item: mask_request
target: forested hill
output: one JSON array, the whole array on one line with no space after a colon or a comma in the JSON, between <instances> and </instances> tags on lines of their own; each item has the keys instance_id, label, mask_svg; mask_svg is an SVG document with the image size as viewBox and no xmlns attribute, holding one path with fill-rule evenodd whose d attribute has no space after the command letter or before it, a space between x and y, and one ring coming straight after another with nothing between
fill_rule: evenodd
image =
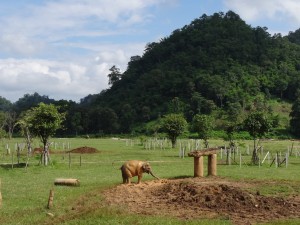
<instances>
[{"instance_id":1,"label":"forested hill","mask_svg":"<svg viewBox=\"0 0 300 225\"><path fill-rule=\"evenodd\" d=\"M131 124L152 120L171 112L183 112L188 120L197 113L208 113L217 108L227 111L231 109L244 109L251 106L257 95L266 98L279 98L287 100L293 100L300 85L300 31L292 32L284 37L280 34L270 35L265 27L251 27L231 10L226 13L216 13L210 16L204 15L185 26L172 32L169 37L164 38L157 42L147 44L143 55L131 57L127 70L120 77L116 76L110 88L94 96L89 96L82 100L82 105L98 106L112 109L117 115L121 124L126 132L126 123ZM118 75L118 71L112 70L112 75Z\"/></svg>"}]
</instances>

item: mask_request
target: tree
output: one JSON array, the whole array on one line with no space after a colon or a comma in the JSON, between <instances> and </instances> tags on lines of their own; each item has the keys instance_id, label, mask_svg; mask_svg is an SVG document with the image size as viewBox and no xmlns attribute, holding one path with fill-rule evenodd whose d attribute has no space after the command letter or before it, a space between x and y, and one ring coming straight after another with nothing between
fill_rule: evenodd
<instances>
[{"instance_id":1,"label":"tree","mask_svg":"<svg viewBox=\"0 0 300 225\"><path fill-rule=\"evenodd\" d=\"M110 70L110 74L108 74L109 81L109 85L113 85L116 81L120 80L121 76L120 69L118 68L115 65L113 66L108 70Z\"/></svg>"},{"instance_id":2,"label":"tree","mask_svg":"<svg viewBox=\"0 0 300 225\"><path fill-rule=\"evenodd\" d=\"M22 118L22 122L27 126L31 134L40 138L41 142L43 143L42 162L47 167L49 160L49 152L48 150L50 143L49 141L50 137L54 135L57 129L61 128L61 125L65 117L65 114L59 113L58 108L52 104L47 105L41 102L37 107L34 107L26 111Z\"/></svg>"},{"instance_id":3,"label":"tree","mask_svg":"<svg viewBox=\"0 0 300 225\"><path fill-rule=\"evenodd\" d=\"M183 133L184 132L187 125L187 121L185 119L182 114L168 114L162 119L162 123L161 128L167 133L168 137L171 141L172 145L172 148L175 148L176 144L177 137Z\"/></svg>"},{"instance_id":4,"label":"tree","mask_svg":"<svg viewBox=\"0 0 300 225\"><path fill-rule=\"evenodd\" d=\"M6 112L5 115L5 127L7 128L8 132L9 139L11 139L17 122L17 116L16 112L12 111L8 112Z\"/></svg>"},{"instance_id":5,"label":"tree","mask_svg":"<svg viewBox=\"0 0 300 225\"><path fill-rule=\"evenodd\" d=\"M211 135L211 133L213 129L213 120L211 116L207 115L204 115L198 114L194 116L192 123L193 130L198 133L199 138L203 139L204 141L205 148L208 148L208 140Z\"/></svg>"},{"instance_id":6,"label":"tree","mask_svg":"<svg viewBox=\"0 0 300 225\"><path fill-rule=\"evenodd\" d=\"M244 121L244 127L249 133L252 138L253 138L254 144L253 152L252 157L252 162L253 164L257 164L258 162L257 149L257 145L256 141L258 137L259 138L263 136L270 130L271 126L271 124L266 115L267 114L265 114L261 112L251 112Z\"/></svg>"},{"instance_id":7,"label":"tree","mask_svg":"<svg viewBox=\"0 0 300 225\"><path fill-rule=\"evenodd\" d=\"M292 106L292 109L290 115L291 119L290 120L290 125L291 133L298 137L300 136L300 95L294 102Z\"/></svg>"}]
</instances>

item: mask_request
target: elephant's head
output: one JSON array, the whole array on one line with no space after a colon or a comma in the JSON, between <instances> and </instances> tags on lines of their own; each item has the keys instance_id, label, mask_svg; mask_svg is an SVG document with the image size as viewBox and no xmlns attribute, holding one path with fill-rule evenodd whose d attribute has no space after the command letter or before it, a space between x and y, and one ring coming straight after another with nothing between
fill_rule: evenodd
<instances>
[{"instance_id":1,"label":"elephant's head","mask_svg":"<svg viewBox=\"0 0 300 225\"><path fill-rule=\"evenodd\" d=\"M145 172L149 174L151 171L151 167L149 163L148 162L144 162L142 165L143 172Z\"/></svg>"},{"instance_id":2,"label":"elephant's head","mask_svg":"<svg viewBox=\"0 0 300 225\"><path fill-rule=\"evenodd\" d=\"M143 172L145 172L152 175L154 177L158 179L159 179L159 178L155 176L152 172L150 164L148 162L144 162L142 166L143 170Z\"/></svg>"}]
</instances>

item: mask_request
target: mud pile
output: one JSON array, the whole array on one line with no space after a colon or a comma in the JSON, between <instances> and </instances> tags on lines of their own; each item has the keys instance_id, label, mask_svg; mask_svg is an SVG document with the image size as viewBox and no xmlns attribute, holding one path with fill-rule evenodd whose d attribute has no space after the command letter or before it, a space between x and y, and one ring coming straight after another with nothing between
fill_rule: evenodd
<instances>
[{"instance_id":1,"label":"mud pile","mask_svg":"<svg viewBox=\"0 0 300 225\"><path fill-rule=\"evenodd\" d=\"M86 147L81 147L74 149L73 149L67 152L74 153L89 154L95 153L99 153L99 152L96 148L88 147L84 146Z\"/></svg>"},{"instance_id":2,"label":"mud pile","mask_svg":"<svg viewBox=\"0 0 300 225\"><path fill-rule=\"evenodd\" d=\"M162 180L145 182L139 185L120 185L105 192L106 201L112 205L125 206L130 212L134 213L154 215L172 215L178 218L185 219L210 218L220 218L230 220L235 224L254 224L260 222L266 222L279 219L296 218L300 218L300 200L299 196L292 198L286 198L273 196L269 197L260 195L259 191L251 192L245 189L255 189L254 184L244 183L238 183L216 178L211 179L207 178L197 179L188 178L177 180Z\"/></svg>"}]
</instances>

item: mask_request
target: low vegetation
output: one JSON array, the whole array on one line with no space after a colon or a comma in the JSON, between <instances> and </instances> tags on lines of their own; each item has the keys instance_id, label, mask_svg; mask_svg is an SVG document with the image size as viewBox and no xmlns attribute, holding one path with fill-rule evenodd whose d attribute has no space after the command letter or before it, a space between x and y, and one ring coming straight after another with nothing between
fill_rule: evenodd
<instances>
[{"instance_id":1,"label":"low vegetation","mask_svg":"<svg viewBox=\"0 0 300 225\"><path fill-rule=\"evenodd\" d=\"M150 207L147 215L139 215L128 212L127 207L122 205L116 206L107 204L103 192L121 184L122 180L119 168L125 160L133 159L148 160L151 164L154 173L162 179L175 179L193 177L193 159L188 157L179 157L179 146L185 146L188 152L188 143L192 143L191 150L197 142L185 139L178 139L176 148L172 150L170 141L165 141L163 146L155 139L126 139L112 138L110 139L53 139L50 148L50 166L46 167L39 164L40 154L35 154L30 158L28 169L24 168L21 163L26 161L26 153L22 153L20 157L20 164L17 164L17 157L15 149L16 143L22 145L23 139L3 139L0 148L0 172L2 200L2 207L0 211L1 224L9 225L22 224L91 224L212 224L233 224L229 217L214 217L214 219L196 218L189 220L182 220L170 214L166 216L160 216L152 215ZM300 174L299 170L300 160L300 142L293 141L259 140L263 150L260 154L261 162L268 151L272 154L270 161L266 159L264 163L257 166L251 166L251 154L248 155L247 150L252 148L252 141L245 140L237 142L242 158L242 164L239 163L239 154L231 156L232 160L231 165L225 165L225 155L224 151L218 154L218 177L234 182L247 181L258 184L255 188L247 187L252 192L260 191L260 195L282 197L293 196L297 199L300 195ZM283 157L289 148L291 154L286 168L285 163L276 169L274 164L270 167L271 162L277 151ZM80 187L54 186L54 180L58 178L75 178L80 180ZM300 219L284 218L281 222L276 220L276 224L298 224ZM46 208L50 189L54 190L53 208ZM221 140L210 140L210 146L223 146L228 143ZM150 176L144 175L142 184L154 179ZM33 144L34 148L39 148L43 145L36 139ZM86 147L99 150L88 152L91 154L84 154ZM72 153L73 148L77 151L82 153ZM265 224L274 224L272 221ZM135 177L132 182L137 182ZM10 154L6 154L10 148Z\"/></svg>"}]
</instances>

